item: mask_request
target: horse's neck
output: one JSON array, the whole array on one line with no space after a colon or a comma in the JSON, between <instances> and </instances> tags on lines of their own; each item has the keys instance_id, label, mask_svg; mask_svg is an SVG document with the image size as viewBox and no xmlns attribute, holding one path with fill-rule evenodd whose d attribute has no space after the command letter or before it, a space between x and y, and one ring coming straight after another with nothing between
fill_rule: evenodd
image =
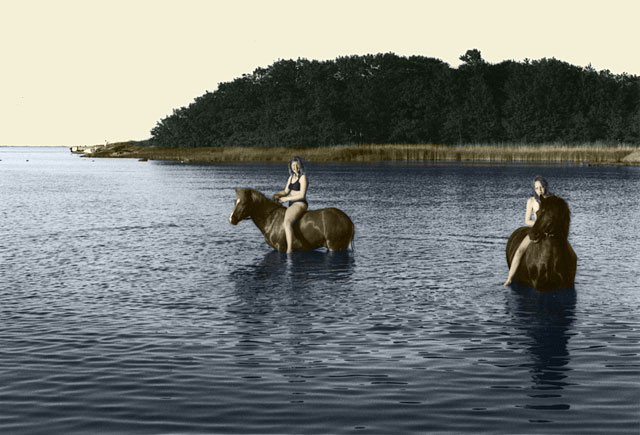
<instances>
[{"instance_id":1,"label":"horse's neck","mask_svg":"<svg viewBox=\"0 0 640 435\"><path fill-rule=\"evenodd\" d=\"M544 223L544 225L540 225L536 228L539 232L546 236L556 237L558 238L567 239L569 231L570 223L570 216L568 212L566 213L562 213L553 221L549 221Z\"/></svg>"},{"instance_id":2,"label":"horse's neck","mask_svg":"<svg viewBox=\"0 0 640 435\"><path fill-rule=\"evenodd\" d=\"M261 198L253 202L251 212L252 219L257 227L264 233L268 228L275 217L275 211L282 207L264 197Z\"/></svg>"}]
</instances>

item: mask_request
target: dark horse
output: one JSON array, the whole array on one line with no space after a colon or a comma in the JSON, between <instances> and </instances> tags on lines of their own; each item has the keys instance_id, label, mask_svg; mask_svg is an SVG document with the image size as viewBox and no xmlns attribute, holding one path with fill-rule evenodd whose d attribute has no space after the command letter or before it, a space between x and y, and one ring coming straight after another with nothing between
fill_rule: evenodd
<instances>
[{"instance_id":1,"label":"dark horse","mask_svg":"<svg viewBox=\"0 0 640 435\"><path fill-rule=\"evenodd\" d=\"M321 247L325 247L332 251L347 249L352 241L354 234L354 224L346 214L337 208L326 208L315 210L308 210L293 226L293 250L312 250ZM263 234L267 243L272 247L280 251L286 251L287 246L283 223L286 209L283 205L267 198L256 189L236 189L237 198L235 207L229 218L229 222L234 225L243 220L250 217Z\"/></svg>"},{"instance_id":2,"label":"dark horse","mask_svg":"<svg viewBox=\"0 0 640 435\"><path fill-rule=\"evenodd\" d=\"M531 243L524 253L514 277L518 283L536 288L541 291L554 290L560 288L573 288L577 266L577 256L568 241L568 237L570 222L570 214L569 207L563 199L557 196L553 196L546 198L541 197L534 227L521 227L514 231L508 241L506 248L507 263L509 267L517 249L526 235L530 235Z\"/></svg>"}]
</instances>

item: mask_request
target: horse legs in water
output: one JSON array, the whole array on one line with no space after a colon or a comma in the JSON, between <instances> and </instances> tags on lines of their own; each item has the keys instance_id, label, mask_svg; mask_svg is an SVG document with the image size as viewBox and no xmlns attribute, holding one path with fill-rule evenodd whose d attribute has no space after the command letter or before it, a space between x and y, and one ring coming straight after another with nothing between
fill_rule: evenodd
<instances>
[{"instance_id":1,"label":"horse legs in water","mask_svg":"<svg viewBox=\"0 0 640 435\"><path fill-rule=\"evenodd\" d=\"M293 204L286 210L283 222L283 226L286 238L287 244L287 253L292 253L293 237L293 223L303 215L307 208L306 203L298 202Z\"/></svg>"}]
</instances>

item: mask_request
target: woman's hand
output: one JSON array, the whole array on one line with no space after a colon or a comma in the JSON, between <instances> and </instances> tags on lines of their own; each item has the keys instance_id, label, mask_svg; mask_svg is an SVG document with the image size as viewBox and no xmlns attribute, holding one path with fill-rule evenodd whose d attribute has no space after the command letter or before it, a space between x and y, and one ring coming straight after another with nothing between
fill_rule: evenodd
<instances>
[{"instance_id":1,"label":"woman's hand","mask_svg":"<svg viewBox=\"0 0 640 435\"><path fill-rule=\"evenodd\" d=\"M273 199L274 201L283 203L289 200L283 192L279 192L273 195Z\"/></svg>"}]
</instances>

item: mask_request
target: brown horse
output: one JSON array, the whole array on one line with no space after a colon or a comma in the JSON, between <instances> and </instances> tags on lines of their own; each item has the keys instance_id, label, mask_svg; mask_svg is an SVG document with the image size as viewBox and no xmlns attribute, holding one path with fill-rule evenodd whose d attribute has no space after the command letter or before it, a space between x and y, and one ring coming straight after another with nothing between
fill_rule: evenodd
<instances>
[{"instance_id":1,"label":"brown horse","mask_svg":"<svg viewBox=\"0 0 640 435\"><path fill-rule=\"evenodd\" d=\"M312 250L321 247L325 247L332 251L347 249L352 241L354 234L354 224L346 214L337 208L326 208L315 210L308 210L293 226L293 250ZM250 217L263 234L268 245L279 251L286 251L287 246L283 223L286 209L283 205L269 199L257 190L244 188L236 190L237 199L235 207L229 218L229 222L234 225L243 220Z\"/></svg>"},{"instance_id":2,"label":"brown horse","mask_svg":"<svg viewBox=\"0 0 640 435\"><path fill-rule=\"evenodd\" d=\"M509 267L517 249L524 238L529 235L531 241L522 258L514 277L518 283L536 288L541 291L554 290L560 288L573 288L577 266L577 257L568 240L570 221L570 211L568 206L562 198L555 196L547 198L541 197L539 210L533 228L521 227L514 231L508 241L506 248L507 263Z\"/></svg>"}]
</instances>

